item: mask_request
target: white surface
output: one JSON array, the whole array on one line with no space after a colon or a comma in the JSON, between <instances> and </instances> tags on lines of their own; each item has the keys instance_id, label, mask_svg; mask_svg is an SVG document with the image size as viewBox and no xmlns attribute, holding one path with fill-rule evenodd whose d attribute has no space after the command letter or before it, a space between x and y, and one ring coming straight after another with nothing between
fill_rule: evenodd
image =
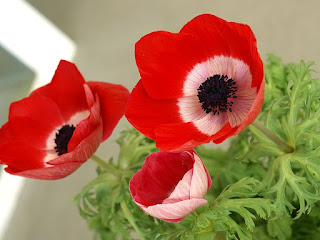
<instances>
[{"instance_id":1,"label":"white surface","mask_svg":"<svg viewBox=\"0 0 320 240\"><path fill-rule=\"evenodd\" d=\"M45 18L37 11L27 3L21 0L0 0L0 45L35 72L35 78L33 86L31 90L50 82L56 68L61 59L72 60L76 49L74 43L65 35ZM15 208L20 191L24 183L24 178L13 176L1 171L0 176L0 238L1 240Z\"/></svg>"}]
</instances>

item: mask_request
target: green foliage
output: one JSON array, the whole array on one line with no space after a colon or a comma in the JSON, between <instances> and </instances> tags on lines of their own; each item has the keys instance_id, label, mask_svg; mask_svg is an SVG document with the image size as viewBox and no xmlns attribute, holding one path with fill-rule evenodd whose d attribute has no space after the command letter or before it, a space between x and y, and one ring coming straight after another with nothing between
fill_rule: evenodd
<instances>
[{"instance_id":1,"label":"green foliage","mask_svg":"<svg viewBox=\"0 0 320 240\"><path fill-rule=\"evenodd\" d=\"M269 90L274 90L275 95L269 98L265 105L265 109L260 116L260 119L264 120L266 126L286 142L293 148L293 152L274 157L269 155L269 170L263 181L265 190L263 194L269 198L274 199L280 213L284 215L287 213L291 214L293 210L298 209L295 213L297 218L303 214L310 211L313 206L319 199L319 176L320 171L319 156L319 130L320 124L319 120L320 114L319 106L320 102L319 79L313 79L310 68L313 63L305 63L301 61L300 65L295 65L291 64L285 67L275 58L271 56L271 64L266 67L267 84L274 87Z\"/></svg>"},{"instance_id":2,"label":"green foliage","mask_svg":"<svg viewBox=\"0 0 320 240\"><path fill-rule=\"evenodd\" d=\"M210 211L204 213L210 220L214 221L213 232L218 231L224 231L226 239L237 239L246 240L252 239L251 233L254 229L256 216L263 219L267 219L275 209L274 205L271 202L271 200L257 197L258 193L258 187L261 183L257 180L253 178L244 178L239 181L227 187L218 197L215 201L215 204ZM236 217L231 216L237 214L238 216L238 222ZM244 224L238 224L244 221Z\"/></svg>"},{"instance_id":3,"label":"green foliage","mask_svg":"<svg viewBox=\"0 0 320 240\"><path fill-rule=\"evenodd\" d=\"M289 239L292 235L292 231L291 226L293 223L293 221L291 217L287 215L280 219L272 219L268 220L267 227L267 229L269 236L280 240L284 240Z\"/></svg>"},{"instance_id":4,"label":"green foliage","mask_svg":"<svg viewBox=\"0 0 320 240\"><path fill-rule=\"evenodd\" d=\"M257 128L252 125L232 139L228 150L206 148L203 144L195 149L205 164L213 180L213 184L206 197L209 203L188 216L180 223L169 223L155 219L142 212L132 200L128 188L128 183L134 173L140 169L146 156L157 150L154 143L134 130L130 129L123 132L117 141L121 148L117 161L110 160L98 167L98 177L86 186L74 199L81 215L95 233L97 239L134 239L167 240L175 239L186 240L224 240L228 239L249 240L300 240L304 239L318 240L320 232L320 201L320 101L319 80L312 77L311 63L285 64L277 57L269 54L265 70L265 102L261 113L258 118L281 143L270 139Z\"/></svg>"},{"instance_id":5,"label":"green foliage","mask_svg":"<svg viewBox=\"0 0 320 240\"><path fill-rule=\"evenodd\" d=\"M315 206L310 213L310 214L303 215L302 217L297 220L293 222L292 229L292 240L306 240L304 239L313 240L318 240L320 235L320 209L319 205Z\"/></svg>"},{"instance_id":6,"label":"green foliage","mask_svg":"<svg viewBox=\"0 0 320 240\"><path fill-rule=\"evenodd\" d=\"M117 142L121 148L119 156L119 161L115 164L112 158L107 162L105 162L97 168L98 177L86 186L83 189L74 199L77 205L80 214L87 222L89 227L95 234L95 238L103 240L115 239L120 236L123 239L132 239L131 232L138 230L135 219L139 220L141 223L145 222L149 224L149 216L141 214L141 210L132 202L128 187L128 183L135 171L140 168L146 156L156 149L155 144L142 136L136 131L131 129L122 132Z\"/></svg>"}]
</instances>

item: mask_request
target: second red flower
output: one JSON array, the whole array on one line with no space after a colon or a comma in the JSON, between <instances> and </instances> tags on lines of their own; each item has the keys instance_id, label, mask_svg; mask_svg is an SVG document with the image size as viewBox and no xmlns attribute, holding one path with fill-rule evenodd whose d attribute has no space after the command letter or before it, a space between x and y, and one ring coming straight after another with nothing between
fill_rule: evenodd
<instances>
[{"instance_id":1,"label":"second red flower","mask_svg":"<svg viewBox=\"0 0 320 240\"><path fill-rule=\"evenodd\" d=\"M212 141L218 144L227 138L244 130L246 126L252 123L260 112L264 97L264 82L263 65L257 50L255 37L249 26L237 23L229 22L212 15L204 14L193 19L182 28L179 33L173 33L161 31L151 33L138 40L135 51L137 65L140 73L141 79L133 90L126 109L126 117L134 127L148 137L156 141L157 147L163 150L182 151Z\"/></svg>"}]
</instances>

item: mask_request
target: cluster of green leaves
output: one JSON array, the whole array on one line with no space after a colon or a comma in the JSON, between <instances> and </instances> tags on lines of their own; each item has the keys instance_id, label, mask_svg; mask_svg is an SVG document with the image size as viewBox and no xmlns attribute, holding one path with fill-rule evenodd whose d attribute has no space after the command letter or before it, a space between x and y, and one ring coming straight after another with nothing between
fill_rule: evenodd
<instances>
[{"instance_id":1,"label":"cluster of green leaves","mask_svg":"<svg viewBox=\"0 0 320 240\"><path fill-rule=\"evenodd\" d=\"M302 214L310 212L315 203L320 199L319 193L320 185L320 162L319 157L320 151L320 136L319 132L320 128L320 102L319 79L312 78L311 63L306 63L302 61L299 65L283 65L279 59L273 56L269 57L270 64L266 66L266 89L267 87L266 96L270 95L267 99L262 114L260 114L260 120L264 122L265 126L291 146L293 152L288 152L271 156L267 154L268 160L267 165L269 170L263 180L263 195L274 200L280 215L292 214L298 219ZM264 143L260 138L257 142ZM259 138L256 133L255 137Z\"/></svg>"},{"instance_id":2,"label":"cluster of green leaves","mask_svg":"<svg viewBox=\"0 0 320 240\"><path fill-rule=\"evenodd\" d=\"M265 65L266 89L263 110L258 119L275 135L290 146L291 151L287 151L278 146L259 131L255 127L251 126L237 138L233 141L232 145L240 145L243 141L248 142L248 147L242 149L241 160L247 163L261 164L267 172L262 177L254 176L263 183L259 188L259 195L273 202L277 210L275 215L267 222L266 227L256 229L253 234L253 238L259 232L259 239L318 239L319 227L315 224L319 224L318 217L312 212L320 212L318 207L320 184L320 144L319 140L320 122L320 102L319 79L314 79L310 68L313 63L306 63L302 60L299 65L291 64L284 65L279 58L270 55L268 59L269 64ZM306 226L310 237L305 238ZM303 222L304 228L299 226ZM263 231L265 238L261 235Z\"/></svg>"},{"instance_id":3,"label":"cluster of green leaves","mask_svg":"<svg viewBox=\"0 0 320 240\"><path fill-rule=\"evenodd\" d=\"M133 129L122 132L117 141L121 148L117 162L112 158L106 163L94 155L92 159L97 159L99 165L97 169L98 177L87 185L83 189L74 199L81 215L87 222L89 227L95 234L95 239L107 240L120 238L123 239L132 239L131 232L140 230L134 221L139 220L139 224L152 224L153 220L150 216L141 213L141 211L133 202L128 189L128 183L134 173L141 167L146 156L152 152L157 151L154 143L141 135Z\"/></svg>"},{"instance_id":4,"label":"cluster of green leaves","mask_svg":"<svg viewBox=\"0 0 320 240\"><path fill-rule=\"evenodd\" d=\"M206 197L209 203L188 216L180 223L169 223L155 219L142 212L133 202L128 189L128 184L133 174L140 169L146 156L152 152L158 151L153 142L132 129L123 131L117 142L120 146L120 154L116 161L110 160L101 164L97 171L99 176L84 188L74 199L81 215L95 233L97 239L143 239L220 240L224 239L255 240L283 240L318 239L320 231L320 206L319 202L320 176L320 101L319 80L312 78L311 63L285 64L277 57L270 55L265 66L265 102L259 119L286 147L271 140L257 128L250 126L243 132L233 138L227 150L206 148L203 144L196 149L213 179L213 184Z\"/></svg>"}]
</instances>

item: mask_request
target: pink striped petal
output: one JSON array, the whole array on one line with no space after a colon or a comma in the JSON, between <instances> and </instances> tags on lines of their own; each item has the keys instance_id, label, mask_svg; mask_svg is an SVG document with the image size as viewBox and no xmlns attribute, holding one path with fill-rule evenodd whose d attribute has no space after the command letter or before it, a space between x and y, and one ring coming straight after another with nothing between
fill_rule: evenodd
<instances>
[{"instance_id":1,"label":"pink striped petal","mask_svg":"<svg viewBox=\"0 0 320 240\"><path fill-rule=\"evenodd\" d=\"M198 208L206 204L208 202L204 199L191 199L187 200L181 201L174 203L162 204L152 205L154 206L145 207L140 204L138 204L143 211L152 216L169 222L175 222L180 221L185 217L196 210Z\"/></svg>"},{"instance_id":2,"label":"pink striped petal","mask_svg":"<svg viewBox=\"0 0 320 240\"><path fill-rule=\"evenodd\" d=\"M193 168L193 174L191 182L190 191L190 198L203 198L205 195L209 187L209 179L211 180L210 175L208 180L208 175L206 171L202 161L197 154L194 153L194 158L195 160Z\"/></svg>"},{"instance_id":3,"label":"pink striped petal","mask_svg":"<svg viewBox=\"0 0 320 240\"><path fill-rule=\"evenodd\" d=\"M178 202L178 201L190 199L190 189L193 172L193 169L190 169L179 182L172 193L171 193L169 197L165 199L162 203L171 203Z\"/></svg>"},{"instance_id":4,"label":"pink striped petal","mask_svg":"<svg viewBox=\"0 0 320 240\"><path fill-rule=\"evenodd\" d=\"M237 92L237 97L232 107L232 112L227 112L230 125L233 128L242 124L242 123L248 114L255 100L257 95L256 90L256 88L249 88L249 89L241 91L242 92Z\"/></svg>"}]
</instances>

